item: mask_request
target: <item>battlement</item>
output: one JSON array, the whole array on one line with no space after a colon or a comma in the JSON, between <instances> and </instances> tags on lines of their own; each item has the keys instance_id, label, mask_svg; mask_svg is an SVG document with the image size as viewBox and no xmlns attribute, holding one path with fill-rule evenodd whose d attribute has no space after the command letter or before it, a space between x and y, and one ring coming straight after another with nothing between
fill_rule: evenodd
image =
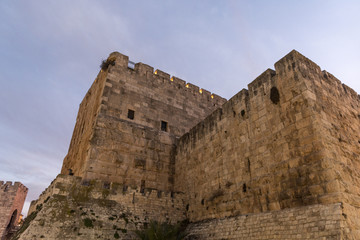
<instances>
[{"instance_id":1,"label":"battlement","mask_svg":"<svg viewBox=\"0 0 360 240\"><path fill-rule=\"evenodd\" d=\"M165 84L170 84L177 91L189 91L200 96L202 96L203 100L212 101L215 103L221 104L227 100L214 93L212 93L205 89L203 89L189 82L187 82L175 76L171 76L171 75L161 70L157 69L154 71L155 68L140 62L138 63L134 63L134 68L129 67L129 57L125 55L121 54L117 52L114 52L109 55L108 59L116 59L114 68L119 67L123 69L123 71L126 70L135 72L140 75L145 75L148 79L148 81L156 81L156 83L160 85Z\"/></svg>"},{"instance_id":2,"label":"battlement","mask_svg":"<svg viewBox=\"0 0 360 240\"><path fill-rule=\"evenodd\" d=\"M14 182L14 184L10 181L5 181L7 182L1 181L0 182L0 191L9 192L16 192L19 188L20 190L21 191L27 193L28 189L28 188L24 186L24 185L19 182Z\"/></svg>"}]
</instances>

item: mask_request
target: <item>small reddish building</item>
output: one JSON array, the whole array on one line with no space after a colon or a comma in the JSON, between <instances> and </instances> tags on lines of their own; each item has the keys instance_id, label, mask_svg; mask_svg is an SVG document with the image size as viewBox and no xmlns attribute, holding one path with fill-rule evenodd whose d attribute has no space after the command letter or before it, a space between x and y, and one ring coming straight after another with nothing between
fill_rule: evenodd
<instances>
[{"instance_id":1,"label":"small reddish building","mask_svg":"<svg viewBox=\"0 0 360 240\"><path fill-rule=\"evenodd\" d=\"M10 236L16 231L20 218L22 210L28 190L29 189L19 182L15 182L13 186L11 181L6 182L0 181L0 239L3 240L7 239Z\"/></svg>"}]
</instances>

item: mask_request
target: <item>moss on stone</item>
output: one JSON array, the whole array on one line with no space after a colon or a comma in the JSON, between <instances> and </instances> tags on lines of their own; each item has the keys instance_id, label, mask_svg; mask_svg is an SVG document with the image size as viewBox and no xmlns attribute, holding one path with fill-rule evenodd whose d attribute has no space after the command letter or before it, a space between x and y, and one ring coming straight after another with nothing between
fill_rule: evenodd
<instances>
[{"instance_id":1,"label":"moss on stone","mask_svg":"<svg viewBox=\"0 0 360 240\"><path fill-rule=\"evenodd\" d=\"M76 203L80 203L87 202L90 200L90 194L94 187L93 185L87 186L82 186L80 187L74 184L72 187L71 187L69 196L73 198Z\"/></svg>"},{"instance_id":2,"label":"moss on stone","mask_svg":"<svg viewBox=\"0 0 360 240\"><path fill-rule=\"evenodd\" d=\"M94 227L93 222L93 220L89 218L84 218L86 219L83 219L84 226L88 228L93 228Z\"/></svg>"},{"instance_id":3,"label":"moss on stone","mask_svg":"<svg viewBox=\"0 0 360 240\"><path fill-rule=\"evenodd\" d=\"M107 198L110 193L110 190L108 189L103 189L102 192L102 198L105 199Z\"/></svg>"}]
</instances>

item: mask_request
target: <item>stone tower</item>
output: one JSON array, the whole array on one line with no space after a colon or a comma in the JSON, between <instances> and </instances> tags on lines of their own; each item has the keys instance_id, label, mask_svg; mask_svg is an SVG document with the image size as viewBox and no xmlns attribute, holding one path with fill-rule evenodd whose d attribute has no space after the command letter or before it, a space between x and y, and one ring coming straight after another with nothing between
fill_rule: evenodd
<instances>
[{"instance_id":1,"label":"stone tower","mask_svg":"<svg viewBox=\"0 0 360 240\"><path fill-rule=\"evenodd\" d=\"M98 179L109 182L116 182L133 187L150 188L165 191L173 189L174 179L174 153L176 140L227 100L185 81L161 71L142 63L131 64L128 57L119 53L112 53L102 67L101 71L80 105L78 116L68 153L64 161L61 173L66 175L70 169L75 176L80 176L85 180Z\"/></svg>"},{"instance_id":2,"label":"stone tower","mask_svg":"<svg viewBox=\"0 0 360 240\"><path fill-rule=\"evenodd\" d=\"M26 187L19 182L15 182L13 186L11 182L6 182L0 181L0 240L6 239L7 236L12 234L16 227L18 223L28 190Z\"/></svg>"}]
</instances>

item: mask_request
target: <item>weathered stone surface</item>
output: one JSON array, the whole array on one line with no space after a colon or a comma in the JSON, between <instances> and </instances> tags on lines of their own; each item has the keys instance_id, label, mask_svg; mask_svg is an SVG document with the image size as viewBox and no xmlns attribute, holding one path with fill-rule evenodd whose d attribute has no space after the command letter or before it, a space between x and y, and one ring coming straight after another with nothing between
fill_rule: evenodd
<instances>
[{"instance_id":1,"label":"weathered stone surface","mask_svg":"<svg viewBox=\"0 0 360 240\"><path fill-rule=\"evenodd\" d=\"M179 193L161 192L145 188L142 192L138 189L126 188L122 185L114 183L108 185L106 182L98 181L82 182L81 178L73 176L59 175L43 193L37 201L32 202L32 207L29 212L29 218L34 219L30 222L26 222L23 227L15 238L27 240L34 239L114 239L118 238L123 239L137 239L134 230L141 229L148 224L150 219L156 219L161 222L177 223L185 219L185 212L183 202L183 194Z\"/></svg>"}]
</instances>

